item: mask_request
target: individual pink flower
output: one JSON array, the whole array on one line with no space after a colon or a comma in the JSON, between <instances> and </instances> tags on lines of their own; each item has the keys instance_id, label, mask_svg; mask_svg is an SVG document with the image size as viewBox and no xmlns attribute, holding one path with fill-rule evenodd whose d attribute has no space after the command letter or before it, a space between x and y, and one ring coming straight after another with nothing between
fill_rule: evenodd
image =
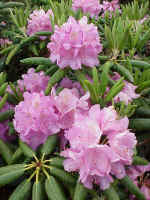
<instances>
[{"instance_id":1,"label":"individual pink flower","mask_svg":"<svg viewBox=\"0 0 150 200\"><path fill-rule=\"evenodd\" d=\"M36 149L40 144L44 143L48 136L56 133L60 130L58 126L58 116L55 112L53 101L50 96L46 96L42 93L44 92L38 93L32 93L25 92L24 95L24 101L21 101L15 108L15 110L14 121L13 121L15 129L19 134L20 139L25 142L29 145L34 149Z\"/></svg>"},{"instance_id":2,"label":"individual pink flower","mask_svg":"<svg viewBox=\"0 0 150 200\"><path fill-rule=\"evenodd\" d=\"M78 11L76 10L80 9L84 12L83 13L87 14L85 13L89 13L91 17L98 17L99 14L101 10L101 6L100 5L99 0L85 0L87 1L83 0L73 0L73 2L72 6L73 10Z\"/></svg>"},{"instance_id":3,"label":"individual pink flower","mask_svg":"<svg viewBox=\"0 0 150 200\"><path fill-rule=\"evenodd\" d=\"M111 18L113 12L115 12L118 8L119 12L121 12L119 2L119 0L112 0L111 2L105 1L103 1L103 5L102 3L101 7L103 9L104 13L102 16L104 16L105 13L108 12L109 12Z\"/></svg>"},{"instance_id":4,"label":"individual pink flower","mask_svg":"<svg viewBox=\"0 0 150 200\"><path fill-rule=\"evenodd\" d=\"M57 61L57 65L61 68L70 67L75 70L80 69L82 68L82 64L86 66L93 67L99 64L98 55L102 50L102 46L100 42L99 36L97 28L94 24L88 24L88 20L86 16L83 17L83 18L78 21L76 21L73 17L69 17L68 21L60 27L56 26L55 27L55 31L51 38L51 42L46 45L50 52L50 58L53 62Z\"/></svg>"},{"instance_id":5,"label":"individual pink flower","mask_svg":"<svg viewBox=\"0 0 150 200\"><path fill-rule=\"evenodd\" d=\"M103 134L108 136L110 138L115 134L119 133L117 132L122 132L126 130L127 130L129 122L128 118L126 117L119 119L119 117L117 113L113 107L113 106L106 107L102 109L101 110L99 105L94 105L90 108L89 113L90 118L95 119L98 123L100 127L100 128L103 132Z\"/></svg>"},{"instance_id":6,"label":"individual pink flower","mask_svg":"<svg viewBox=\"0 0 150 200\"><path fill-rule=\"evenodd\" d=\"M61 129L66 129L71 128L74 122L76 117L76 113L79 112L77 113L81 112L81 116L83 112L88 110L89 108L88 102L87 101L89 97L89 95L85 94L87 95L83 96L80 98L78 90L74 88L73 89L69 89L65 88L60 92L58 96L53 91L53 96L54 100L55 108L59 117L59 124Z\"/></svg>"},{"instance_id":7,"label":"individual pink flower","mask_svg":"<svg viewBox=\"0 0 150 200\"><path fill-rule=\"evenodd\" d=\"M85 120L75 122L71 129L70 128L67 132L66 130L65 136L70 143L70 145L73 149L74 148L82 149L82 148L91 146L96 145L99 143L102 133L96 121L94 121L88 118L84 119Z\"/></svg>"},{"instance_id":8,"label":"individual pink flower","mask_svg":"<svg viewBox=\"0 0 150 200\"><path fill-rule=\"evenodd\" d=\"M38 10L34 10L32 14L31 13L28 20L27 33L29 36L33 35L37 32L43 31L47 31L51 32L52 30L51 22L50 20L50 16L53 16L53 14L51 10L49 10L46 12L42 9ZM46 39L46 36L40 36L40 39Z\"/></svg>"},{"instance_id":9,"label":"individual pink flower","mask_svg":"<svg viewBox=\"0 0 150 200\"><path fill-rule=\"evenodd\" d=\"M135 99L139 97L141 95L137 94L136 95L135 89L136 91L137 86L135 86L127 81L123 81L124 83L124 87L121 92L114 97L114 101L116 102L120 102L121 101L125 102L125 104L127 104L133 101L133 99ZM114 73L116 74L111 78L114 80L118 80L120 79L120 75L118 73Z\"/></svg>"},{"instance_id":10,"label":"individual pink flower","mask_svg":"<svg viewBox=\"0 0 150 200\"><path fill-rule=\"evenodd\" d=\"M22 80L19 80L17 81L18 85L22 92L24 92L24 90L32 93L35 92L40 92L45 90L47 86L49 79L49 77L44 75L44 72L40 72L36 73L34 68L30 68L27 73L28 74L23 74L22 76Z\"/></svg>"},{"instance_id":11,"label":"individual pink flower","mask_svg":"<svg viewBox=\"0 0 150 200\"><path fill-rule=\"evenodd\" d=\"M91 188L92 186L90 182L94 180L91 176L96 177L94 176L103 177L109 175L109 174L111 170L111 163L118 161L118 155L112 152L110 147L106 145L96 145L94 146L92 148L92 146L83 150L79 151L72 149L68 149L62 152L61 155L68 158L64 161L64 168L68 171L79 171L80 177L80 181L87 187ZM88 178L91 177L90 179Z\"/></svg>"},{"instance_id":12,"label":"individual pink flower","mask_svg":"<svg viewBox=\"0 0 150 200\"><path fill-rule=\"evenodd\" d=\"M15 137L16 136L11 136L8 134L9 128L8 124L9 120L7 120L5 121L0 123L0 138L4 141L10 141L14 139ZM6 102L2 109L1 108L0 113L3 112L10 110L14 110L14 106L10 104L7 102ZM2 99L0 96L0 101Z\"/></svg>"},{"instance_id":13,"label":"individual pink flower","mask_svg":"<svg viewBox=\"0 0 150 200\"><path fill-rule=\"evenodd\" d=\"M0 46L4 47L8 45L13 44L11 43L13 42L8 39L6 39L0 38Z\"/></svg>"},{"instance_id":14,"label":"individual pink flower","mask_svg":"<svg viewBox=\"0 0 150 200\"><path fill-rule=\"evenodd\" d=\"M121 133L116 134L113 138L112 137L110 141L109 139L109 143L112 150L113 148L113 151L117 153L120 157L120 159L123 163L127 165L131 165L132 161L132 157L134 152L133 153L133 148L134 148L137 142L136 139L135 134L130 132L127 130Z\"/></svg>"}]
</instances>

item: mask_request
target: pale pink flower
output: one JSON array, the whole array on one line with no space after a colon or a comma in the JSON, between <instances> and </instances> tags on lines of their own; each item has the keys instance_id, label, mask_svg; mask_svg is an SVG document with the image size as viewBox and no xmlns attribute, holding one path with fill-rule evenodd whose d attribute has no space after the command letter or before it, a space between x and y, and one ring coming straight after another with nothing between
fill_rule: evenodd
<instances>
[{"instance_id":1,"label":"pale pink flower","mask_svg":"<svg viewBox=\"0 0 150 200\"><path fill-rule=\"evenodd\" d=\"M40 72L36 73L34 68L30 68L27 73L28 74L23 74L22 76L22 80L19 80L17 81L18 85L22 92L24 92L24 90L32 93L35 92L40 92L45 90L48 84L49 78L49 77L44 75L44 72Z\"/></svg>"},{"instance_id":2,"label":"pale pink flower","mask_svg":"<svg viewBox=\"0 0 150 200\"><path fill-rule=\"evenodd\" d=\"M43 31L47 31L51 32L52 30L51 22L50 20L50 16L53 16L53 14L51 10L49 10L46 12L42 9L38 10L34 10L32 14L31 13L28 20L27 33L29 36L33 35L37 32ZM48 38L45 36L40 36L40 40L41 38L42 40Z\"/></svg>"},{"instance_id":3,"label":"pale pink flower","mask_svg":"<svg viewBox=\"0 0 150 200\"><path fill-rule=\"evenodd\" d=\"M58 126L58 117L56 113L55 112L53 101L50 96L44 96L43 92L39 93L33 93L31 94L25 91L24 96L24 101L21 101L15 108L14 122L14 126L19 135L20 138L34 149L36 149L40 144L44 143L48 136L57 133L60 129Z\"/></svg>"},{"instance_id":4,"label":"pale pink flower","mask_svg":"<svg viewBox=\"0 0 150 200\"><path fill-rule=\"evenodd\" d=\"M61 68L70 67L75 70L80 69L82 68L82 64L86 66L93 67L99 64L98 55L102 50L102 46L99 39L99 36L97 28L94 24L87 24L88 21L86 16L84 16L81 20L77 21L72 17L69 17L68 21L60 27L56 26L55 27L55 31L51 38L51 42L46 45L50 52L50 58L53 62L57 61L57 65Z\"/></svg>"},{"instance_id":5,"label":"pale pink flower","mask_svg":"<svg viewBox=\"0 0 150 200\"><path fill-rule=\"evenodd\" d=\"M133 148L134 148L137 142L136 139L135 134L130 132L127 130L121 133L116 134L113 138L112 137L110 141L109 139L109 143L114 152L115 152L120 156L120 160L125 164L127 165L131 165L132 161L132 157L134 152L133 153Z\"/></svg>"},{"instance_id":6,"label":"pale pink flower","mask_svg":"<svg viewBox=\"0 0 150 200\"><path fill-rule=\"evenodd\" d=\"M4 47L8 45L13 44L11 43L13 42L8 39L6 39L0 38L0 46Z\"/></svg>"},{"instance_id":7,"label":"pale pink flower","mask_svg":"<svg viewBox=\"0 0 150 200\"><path fill-rule=\"evenodd\" d=\"M80 9L84 12L83 13L87 14L85 13L89 13L91 17L95 17L98 18L98 16L101 10L101 6L100 5L99 0L73 0L73 2L72 6L73 10L78 11L76 10Z\"/></svg>"},{"instance_id":8,"label":"pale pink flower","mask_svg":"<svg viewBox=\"0 0 150 200\"><path fill-rule=\"evenodd\" d=\"M99 143L102 133L97 123L94 121L88 118L84 119L85 120L75 122L72 128L67 131L66 130L65 136L68 140L69 141L72 148L76 148L80 149L84 147L88 147L90 146L97 145Z\"/></svg>"},{"instance_id":9,"label":"pale pink flower","mask_svg":"<svg viewBox=\"0 0 150 200\"><path fill-rule=\"evenodd\" d=\"M141 96L138 93L137 95L135 91L137 87L138 86L135 86L127 81L124 80L123 83L124 81L124 87L121 92L117 94L114 98L114 101L117 102L123 101L126 105L127 104L133 101L133 99L135 99ZM114 80L119 80L121 78L119 74L118 73L114 73L116 74L111 78Z\"/></svg>"}]
</instances>

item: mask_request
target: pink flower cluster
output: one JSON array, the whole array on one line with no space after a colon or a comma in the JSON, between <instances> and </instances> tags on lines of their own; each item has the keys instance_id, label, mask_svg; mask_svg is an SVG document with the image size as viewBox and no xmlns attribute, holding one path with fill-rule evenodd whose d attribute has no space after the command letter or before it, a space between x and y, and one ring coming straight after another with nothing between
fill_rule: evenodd
<instances>
[{"instance_id":1,"label":"pink flower cluster","mask_svg":"<svg viewBox=\"0 0 150 200\"><path fill-rule=\"evenodd\" d=\"M64 162L64 167L66 171L72 172L77 171L80 175L80 181L86 186L84 187L92 188L93 183L98 184L101 189L105 190L113 180L112 175L114 175L121 180L125 175L125 165L131 165L132 162L133 150L136 144L136 139L135 135L128 130L128 118L122 118L121 120L112 106L106 108L100 109L99 105L93 105L89 110L83 118L77 117L72 127L65 131L65 138L69 141L70 147L61 152L61 155L67 158Z\"/></svg>"},{"instance_id":2,"label":"pink flower cluster","mask_svg":"<svg viewBox=\"0 0 150 200\"><path fill-rule=\"evenodd\" d=\"M17 83L21 91L24 92L24 90L32 93L35 92L40 92L45 90L47 86L49 80L49 76L45 76L44 73L45 72L40 72L36 73L34 68L30 68L27 73L27 74L22 75L22 80L18 80Z\"/></svg>"},{"instance_id":3,"label":"pink flower cluster","mask_svg":"<svg viewBox=\"0 0 150 200\"><path fill-rule=\"evenodd\" d=\"M135 91L137 87L127 81L123 81L124 83L124 87L121 92L114 97L114 101L116 102L120 102L121 101L125 102L125 104L129 104L127 103L132 102L132 100L137 98L141 95L137 94L136 93ZM119 74L118 73L114 73L116 74L111 78L116 81L120 79L121 78Z\"/></svg>"},{"instance_id":4,"label":"pink flower cluster","mask_svg":"<svg viewBox=\"0 0 150 200\"><path fill-rule=\"evenodd\" d=\"M101 10L101 6L99 2L99 0L86 0L88 1L82 0L73 0L73 2L72 6L73 10L78 11L76 10L80 9L84 12L82 13L89 13L91 17L95 17L97 18Z\"/></svg>"},{"instance_id":5,"label":"pink flower cluster","mask_svg":"<svg viewBox=\"0 0 150 200\"><path fill-rule=\"evenodd\" d=\"M115 12L118 8L119 12L121 12L119 2L119 0L112 0L111 2L105 1L103 1L103 5L102 3L101 8L104 12L105 13L101 16L105 16L103 15L107 12L109 12L111 18L113 12Z\"/></svg>"},{"instance_id":6,"label":"pink flower cluster","mask_svg":"<svg viewBox=\"0 0 150 200\"><path fill-rule=\"evenodd\" d=\"M9 129L8 122L10 121L6 120L8 121L1 122L0 125L0 138L5 141L6 141L12 140L16 137L8 135L8 131ZM0 112L4 112L7 111L11 109L11 110L14 109L14 106L9 104L9 103L6 102L2 109L1 108ZM1 101L1 96L0 99Z\"/></svg>"},{"instance_id":7,"label":"pink flower cluster","mask_svg":"<svg viewBox=\"0 0 150 200\"><path fill-rule=\"evenodd\" d=\"M47 31L51 32L52 30L52 28L50 20L50 15L53 16L53 14L51 10L49 10L46 12L42 9L38 10L34 10L32 14L30 14L30 18L28 20L27 33L29 36L33 35L37 32L43 31ZM40 36L40 39L46 39L46 37L44 36Z\"/></svg>"},{"instance_id":8,"label":"pink flower cluster","mask_svg":"<svg viewBox=\"0 0 150 200\"><path fill-rule=\"evenodd\" d=\"M45 96L43 92L38 93L34 92L33 93L25 92L24 95L24 101L21 102L15 107L14 126L16 130L19 134L21 139L29 145L35 150L39 145L44 143L48 136L58 132L62 129L67 129L71 127L76 117L76 112L78 112L78 115L81 115L81 112L88 110L88 102L85 100L90 97L86 95L80 98L77 89L71 89L73 90L65 89L61 92L60 92L58 96L55 93L54 88L51 96Z\"/></svg>"},{"instance_id":9,"label":"pink flower cluster","mask_svg":"<svg viewBox=\"0 0 150 200\"><path fill-rule=\"evenodd\" d=\"M50 58L53 62L57 61L57 65L61 68L70 67L75 70L80 69L81 69L82 65L82 64L86 66L93 67L99 64L99 61L97 57L98 55L102 50L102 46L100 42L97 27L92 24L87 24L88 20L86 16L84 16L81 20L77 21L72 17L69 17L68 21L60 27L56 26L55 27L55 31L51 38L51 42L46 45L50 52Z\"/></svg>"},{"instance_id":10,"label":"pink flower cluster","mask_svg":"<svg viewBox=\"0 0 150 200\"><path fill-rule=\"evenodd\" d=\"M145 173L150 171L150 164L149 164L145 166L131 166L127 169L127 173L133 181L140 189L143 194L144 192L144 194L146 198L146 200L150 200L150 178L144 175ZM131 196L131 199L134 200L138 200L133 196Z\"/></svg>"}]
</instances>

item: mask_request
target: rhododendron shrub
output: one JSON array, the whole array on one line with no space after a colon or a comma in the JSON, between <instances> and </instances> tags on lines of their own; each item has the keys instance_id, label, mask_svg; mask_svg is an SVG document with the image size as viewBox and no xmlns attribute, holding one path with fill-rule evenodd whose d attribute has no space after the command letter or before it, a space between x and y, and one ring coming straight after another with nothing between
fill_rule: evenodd
<instances>
[{"instance_id":1,"label":"rhododendron shrub","mask_svg":"<svg viewBox=\"0 0 150 200\"><path fill-rule=\"evenodd\" d=\"M97 59L98 54L102 51L102 45L99 38L97 27L93 24L88 24L88 18L84 16L83 18L78 21L76 21L73 17L69 17L68 21L60 27L56 26L55 27L55 31L53 35L51 37L51 41L47 46L50 52L50 58L52 62L56 61L58 66L61 68L70 67L74 70L81 69L83 64L84 65L89 67L93 67L99 64L98 57Z\"/></svg>"},{"instance_id":2,"label":"rhododendron shrub","mask_svg":"<svg viewBox=\"0 0 150 200\"><path fill-rule=\"evenodd\" d=\"M121 5L122 0L71 0L48 0L36 0L17 2L7 2L3 0L0 4L0 19L0 126L0 185L2 193L10 189L11 193L7 199L12 200L30 199L35 200L47 199L52 200L94 200L98 199L113 200L150 200L150 180L149 176L150 170L149 158L150 99L149 26L149 2L135 1L131 4Z\"/></svg>"}]
</instances>

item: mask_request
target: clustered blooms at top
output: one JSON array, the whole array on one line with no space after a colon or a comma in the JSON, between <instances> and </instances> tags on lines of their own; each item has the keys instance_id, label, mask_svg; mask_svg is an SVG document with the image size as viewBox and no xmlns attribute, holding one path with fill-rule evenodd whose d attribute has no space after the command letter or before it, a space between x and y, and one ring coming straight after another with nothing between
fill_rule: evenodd
<instances>
[{"instance_id":1,"label":"clustered blooms at top","mask_svg":"<svg viewBox=\"0 0 150 200\"><path fill-rule=\"evenodd\" d=\"M144 192L144 194L146 198L146 200L150 200L150 180L149 176L146 175L146 173L150 171L150 164L149 164L145 166L132 166L128 167L127 172L127 174L140 189L143 194ZM136 199L133 195L129 198L132 200L136 200Z\"/></svg>"},{"instance_id":2,"label":"clustered blooms at top","mask_svg":"<svg viewBox=\"0 0 150 200\"><path fill-rule=\"evenodd\" d=\"M27 33L29 36L33 35L37 32L44 31L50 31L48 32L52 31L52 28L50 19L50 15L53 16L53 14L51 10L49 10L46 12L42 9L38 10L34 10L32 14L30 14L30 18L28 20ZM46 37L44 36L40 36L40 39L46 39Z\"/></svg>"},{"instance_id":3,"label":"clustered blooms at top","mask_svg":"<svg viewBox=\"0 0 150 200\"><path fill-rule=\"evenodd\" d=\"M65 138L69 141L70 147L64 150L61 155L67 158L64 162L64 166L66 171L72 172L77 171L80 175L80 180L86 187L91 188L93 183L100 185L100 188L104 190L109 187L109 185L113 180L112 175L114 175L121 180L125 175L125 165L131 165L132 162L133 150L136 144L136 138L134 134L128 130L128 118L122 118L121 120L112 106L106 108L100 109L99 105L95 105L91 106L88 112L83 118L76 118L76 119L73 125L70 129L65 131Z\"/></svg>"},{"instance_id":4,"label":"clustered blooms at top","mask_svg":"<svg viewBox=\"0 0 150 200\"><path fill-rule=\"evenodd\" d=\"M99 2L99 0L87 0L85 3L85 0L73 0L73 2L72 6L73 10L77 11L78 9L82 9L83 13L89 13L91 17L98 17L99 14L101 10L101 6Z\"/></svg>"},{"instance_id":5,"label":"clustered blooms at top","mask_svg":"<svg viewBox=\"0 0 150 200\"><path fill-rule=\"evenodd\" d=\"M50 51L50 58L53 62L57 61L57 65L61 68L64 68L70 66L73 70L81 69L82 65L82 64L86 66L93 67L99 64L98 57L97 59L98 54L102 51L102 46L99 39L99 36L97 28L94 24L88 24L88 20L86 16L83 17L83 18L78 21L76 21L73 17L69 17L68 21L60 27L56 26L55 27L55 31L53 35L51 37L51 41L47 46Z\"/></svg>"}]
</instances>

